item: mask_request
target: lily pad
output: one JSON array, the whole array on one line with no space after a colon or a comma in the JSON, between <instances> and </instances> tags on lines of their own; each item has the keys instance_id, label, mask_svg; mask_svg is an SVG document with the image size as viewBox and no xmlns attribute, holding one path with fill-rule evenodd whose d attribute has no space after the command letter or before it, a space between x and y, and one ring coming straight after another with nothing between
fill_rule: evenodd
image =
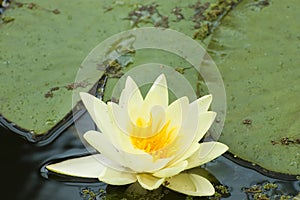
<instances>
[{"instance_id":1,"label":"lily pad","mask_svg":"<svg viewBox=\"0 0 300 200\"><path fill-rule=\"evenodd\" d=\"M195 17L202 17L219 8L218 14L213 18L211 23L217 21L221 15L229 11L237 1L225 1L210 0L206 2L214 2L218 4L191 2L184 2L179 0L159 2L150 4L145 1L132 0L128 1L106 1L88 0L84 1L78 0L72 2L65 0L52 2L33 0L29 2L23 1L13 1L10 7L4 11L0 25L0 86L0 114L1 122L15 132L22 134L29 140L34 142L48 138L64 130L66 126L72 122L72 110L76 109L76 104L72 103L72 90L90 91L100 78L95 77L78 82L76 79L77 71L81 68L81 64L85 57L96 45L112 35L122 31L137 27L153 26L162 27L168 27L184 33L191 37L201 30L201 23ZM181 73L189 71L178 63L178 69ZM135 17L141 10L144 16L140 18ZM122 58L122 62L132 62L127 58ZM99 76L103 74L103 69L99 69ZM209 18L205 19L208 24Z\"/></svg>"},{"instance_id":2,"label":"lily pad","mask_svg":"<svg viewBox=\"0 0 300 200\"><path fill-rule=\"evenodd\" d=\"M228 145L232 154L238 157L265 168L262 172L270 171L292 175L300 175L300 169L300 70L299 66L300 60L298 55L300 54L299 15L300 4L297 0L285 1L276 0L270 1L264 1L244 0L228 15L224 19L221 25L214 32L208 48L222 75L225 83L228 106L225 127L220 139L224 143Z\"/></svg>"}]
</instances>

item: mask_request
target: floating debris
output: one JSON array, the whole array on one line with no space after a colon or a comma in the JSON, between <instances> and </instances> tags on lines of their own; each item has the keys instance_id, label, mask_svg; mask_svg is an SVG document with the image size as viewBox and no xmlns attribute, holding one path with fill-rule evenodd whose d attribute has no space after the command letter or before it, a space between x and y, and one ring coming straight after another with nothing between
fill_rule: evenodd
<instances>
[{"instance_id":1,"label":"floating debris","mask_svg":"<svg viewBox=\"0 0 300 200\"><path fill-rule=\"evenodd\" d=\"M273 145L278 144L285 145L296 144L300 144L300 138L295 139L287 137L283 137L278 141L272 140L271 142Z\"/></svg>"},{"instance_id":2,"label":"floating debris","mask_svg":"<svg viewBox=\"0 0 300 200\"><path fill-rule=\"evenodd\" d=\"M294 196L290 194L285 194L285 192L280 190L281 187L277 186L279 185L275 183L271 183L267 181L266 182L258 183L253 185L249 187L242 188L242 191L247 194L247 199L252 200L271 200L275 199L286 200L291 200Z\"/></svg>"},{"instance_id":3,"label":"floating debris","mask_svg":"<svg viewBox=\"0 0 300 200\"><path fill-rule=\"evenodd\" d=\"M60 89L59 87L54 87L52 88L44 95L46 99L47 98L53 97L53 91L56 91Z\"/></svg>"},{"instance_id":4,"label":"floating debris","mask_svg":"<svg viewBox=\"0 0 300 200\"><path fill-rule=\"evenodd\" d=\"M4 16L2 18L2 22L6 24L14 21L16 19L14 17Z\"/></svg>"},{"instance_id":5,"label":"floating debris","mask_svg":"<svg viewBox=\"0 0 300 200\"><path fill-rule=\"evenodd\" d=\"M252 120L247 118L246 120L245 118L242 122L243 124L248 125L252 125Z\"/></svg>"},{"instance_id":6,"label":"floating debris","mask_svg":"<svg viewBox=\"0 0 300 200\"><path fill-rule=\"evenodd\" d=\"M101 189L97 190L97 191L91 188L87 187L83 188L82 188L80 192L80 196L81 196L83 200L94 200L101 199L105 198L105 194L106 194L105 190Z\"/></svg>"},{"instance_id":7,"label":"floating debris","mask_svg":"<svg viewBox=\"0 0 300 200\"><path fill-rule=\"evenodd\" d=\"M255 0L251 5L254 9L255 10L260 10L270 5L270 1L268 0Z\"/></svg>"},{"instance_id":8,"label":"floating debris","mask_svg":"<svg viewBox=\"0 0 300 200\"><path fill-rule=\"evenodd\" d=\"M106 76L110 78L118 78L122 76L124 72L121 72L122 68L126 68L129 64L133 63L133 58L135 55L135 50L133 46L133 44L135 40L135 36L131 35L127 37L121 38L112 44L110 49L107 51L106 55L107 59L102 63L98 63L98 69L100 70L104 70Z\"/></svg>"},{"instance_id":9,"label":"floating debris","mask_svg":"<svg viewBox=\"0 0 300 200\"><path fill-rule=\"evenodd\" d=\"M220 185L216 185L214 186L215 188L215 194L211 197L208 199L213 200L219 200L224 198L228 198L231 195L229 190L228 186Z\"/></svg>"},{"instance_id":10,"label":"floating debris","mask_svg":"<svg viewBox=\"0 0 300 200\"><path fill-rule=\"evenodd\" d=\"M184 67L186 68L182 67L176 67L175 70L180 73L183 74L184 74L185 70L188 69L193 68L191 67Z\"/></svg>"},{"instance_id":11,"label":"floating debris","mask_svg":"<svg viewBox=\"0 0 300 200\"><path fill-rule=\"evenodd\" d=\"M139 4L133 11L129 12L128 17L124 19L132 21L131 22L131 26L134 27L139 27L140 22L141 23L148 24L152 24L156 27L160 27L167 28L169 27L169 24L168 17L161 14L160 13L157 8L158 8L158 4L154 3L147 5L143 5Z\"/></svg>"},{"instance_id":12,"label":"floating debris","mask_svg":"<svg viewBox=\"0 0 300 200\"><path fill-rule=\"evenodd\" d=\"M88 86L89 84L90 86L90 83L86 81L83 81L79 82L77 84L77 82L70 84L64 87L68 90L73 90L79 88L79 87L84 88Z\"/></svg>"},{"instance_id":13,"label":"floating debris","mask_svg":"<svg viewBox=\"0 0 300 200\"><path fill-rule=\"evenodd\" d=\"M207 36L211 34L213 30L218 24L221 19L241 1L239 0L218 0L217 3L212 3L208 2L202 3L198 0L195 4L188 6L193 9L194 9L194 15L192 19L192 20L195 24L193 28L197 30L194 34L194 39L204 40Z\"/></svg>"},{"instance_id":14,"label":"floating debris","mask_svg":"<svg viewBox=\"0 0 300 200\"><path fill-rule=\"evenodd\" d=\"M25 6L29 9L31 10L38 9L42 10L56 14L60 14L60 11L58 9L54 9L52 10L41 6L35 3L25 3L14 1L14 3L17 7L21 7Z\"/></svg>"},{"instance_id":15,"label":"floating debris","mask_svg":"<svg viewBox=\"0 0 300 200\"><path fill-rule=\"evenodd\" d=\"M73 90L80 87L82 88L86 88L86 87L91 84L90 83L86 81L80 81L82 82L77 82L69 84L65 86L61 87L55 86L57 87L53 87L46 93L44 95L45 98L52 98L54 95L53 91L58 91L59 89L64 88L68 90Z\"/></svg>"},{"instance_id":16,"label":"floating debris","mask_svg":"<svg viewBox=\"0 0 300 200\"><path fill-rule=\"evenodd\" d=\"M186 18L184 16L182 13L182 9L176 6L177 7L173 8L171 13L175 15L176 17L176 22L178 22Z\"/></svg>"}]
</instances>

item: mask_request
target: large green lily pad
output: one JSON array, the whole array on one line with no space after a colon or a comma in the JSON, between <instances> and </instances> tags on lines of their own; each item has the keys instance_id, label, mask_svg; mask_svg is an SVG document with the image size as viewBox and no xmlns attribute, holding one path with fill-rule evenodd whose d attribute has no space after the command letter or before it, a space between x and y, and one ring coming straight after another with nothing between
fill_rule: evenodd
<instances>
[{"instance_id":1,"label":"large green lily pad","mask_svg":"<svg viewBox=\"0 0 300 200\"><path fill-rule=\"evenodd\" d=\"M209 50L220 70L225 83L228 106L224 131L220 139L230 147L230 152L243 159L251 162L271 171L294 175L300 175L300 66L300 32L299 15L300 5L298 0L283 1L279 0L263 1L244 0L240 5L227 16L213 34Z\"/></svg>"},{"instance_id":2,"label":"large green lily pad","mask_svg":"<svg viewBox=\"0 0 300 200\"><path fill-rule=\"evenodd\" d=\"M0 24L0 94L0 113L5 119L26 131L30 131L33 136L45 135L62 121L72 109L72 90L79 87L86 91L90 90L97 80L91 79L85 82L75 82L77 72L83 60L96 45L113 34L136 27L149 26L156 26L169 27L187 34L192 37L195 32L194 23L191 19L194 14L194 9L189 7L194 2L172 1L159 2L156 6L145 1L118 1L78 0L70 2L66 0L54 1L45 1L33 0L29 2L23 1L13 2L9 9L5 11ZM137 21L128 14L137 9L141 9L142 4L153 5L155 12L152 18L141 19ZM175 5L183 10L174 11ZM180 19L180 14L186 19Z\"/></svg>"}]
</instances>

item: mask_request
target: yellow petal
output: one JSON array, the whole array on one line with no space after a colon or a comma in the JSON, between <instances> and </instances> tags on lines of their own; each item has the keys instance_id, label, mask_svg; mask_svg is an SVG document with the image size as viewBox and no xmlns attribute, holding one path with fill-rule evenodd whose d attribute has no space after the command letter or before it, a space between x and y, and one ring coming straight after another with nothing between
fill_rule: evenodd
<instances>
[{"instance_id":1,"label":"yellow petal","mask_svg":"<svg viewBox=\"0 0 300 200\"><path fill-rule=\"evenodd\" d=\"M136 175L133 173L127 173L123 171L119 171L106 167L98 177L99 180L108 184L115 185L124 185L136 182Z\"/></svg>"},{"instance_id":2,"label":"yellow petal","mask_svg":"<svg viewBox=\"0 0 300 200\"><path fill-rule=\"evenodd\" d=\"M149 174L139 174L137 175L136 176L138 181L142 187L148 190L152 190L156 189L163 183L165 179L163 178L158 178L153 176Z\"/></svg>"},{"instance_id":3,"label":"yellow petal","mask_svg":"<svg viewBox=\"0 0 300 200\"><path fill-rule=\"evenodd\" d=\"M61 174L72 176L87 178L96 178L102 173L105 168L105 166L101 164L98 160L97 155L91 155L85 157L75 158L67 160L57 163L46 166L47 169L54 172Z\"/></svg>"},{"instance_id":4,"label":"yellow petal","mask_svg":"<svg viewBox=\"0 0 300 200\"><path fill-rule=\"evenodd\" d=\"M168 105L168 89L165 76L162 74L156 79L146 96L143 104L141 112L144 113L149 113L151 108L155 105L160 105L164 107L165 109Z\"/></svg>"},{"instance_id":5,"label":"yellow petal","mask_svg":"<svg viewBox=\"0 0 300 200\"><path fill-rule=\"evenodd\" d=\"M195 174L181 173L177 175L166 180L169 182L165 186L170 189L187 195L196 196L209 196L213 195L215 191L214 188L210 182L206 179L200 176Z\"/></svg>"},{"instance_id":6,"label":"yellow petal","mask_svg":"<svg viewBox=\"0 0 300 200\"><path fill-rule=\"evenodd\" d=\"M163 178L170 177L178 174L183 171L187 167L188 163L187 161L183 161L178 163L175 165L170 166L172 167L168 167L158 171L159 172L157 172L152 175L156 177Z\"/></svg>"},{"instance_id":7,"label":"yellow petal","mask_svg":"<svg viewBox=\"0 0 300 200\"><path fill-rule=\"evenodd\" d=\"M187 159L188 163L188 165L186 169L188 169L196 167L206 163L220 156L228 150L228 146L225 145L225 144L217 142L205 142L200 144L200 148L190 157Z\"/></svg>"}]
</instances>

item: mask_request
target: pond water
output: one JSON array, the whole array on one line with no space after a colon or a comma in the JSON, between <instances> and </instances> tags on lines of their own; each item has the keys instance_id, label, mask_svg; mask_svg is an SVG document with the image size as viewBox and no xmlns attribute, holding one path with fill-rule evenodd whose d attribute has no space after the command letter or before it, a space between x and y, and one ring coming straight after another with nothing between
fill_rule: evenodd
<instances>
[{"instance_id":1,"label":"pond water","mask_svg":"<svg viewBox=\"0 0 300 200\"><path fill-rule=\"evenodd\" d=\"M45 164L57 159L84 154L88 153L85 147L77 136L76 128L73 124L55 140L50 144L43 146L38 146L31 144L1 126L0 134L0 145L1 151L0 156L1 162L0 169L2 173L1 199L36 200L71 200L100 199L107 194L107 199L118 199L125 198L121 194L125 191L127 187L113 187L94 180L84 179L79 180L68 177L58 177L50 176L48 179L48 174L44 167ZM265 191L264 193L272 196L272 199L292 199L292 196L296 196L300 190L300 181L283 180L267 177L251 169L246 168L236 164L223 156L216 160L207 164L204 168L215 176L224 186L228 187L228 191L230 192L230 196L223 199L234 200L253 199L255 192L253 185L257 184L266 185L266 183L275 183L277 188ZM186 197L176 193L165 195L164 199L186 199ZM80 123L89 123L90 121L88 114L84 114L80 119ZM148 195L148 199L158 199L158 196L150 197ZM252 190L253 193L245 193ZM290 194L290 198L284 196ZM259 197L255 199L264 199Z\"/></svg>"}]
</instances>

